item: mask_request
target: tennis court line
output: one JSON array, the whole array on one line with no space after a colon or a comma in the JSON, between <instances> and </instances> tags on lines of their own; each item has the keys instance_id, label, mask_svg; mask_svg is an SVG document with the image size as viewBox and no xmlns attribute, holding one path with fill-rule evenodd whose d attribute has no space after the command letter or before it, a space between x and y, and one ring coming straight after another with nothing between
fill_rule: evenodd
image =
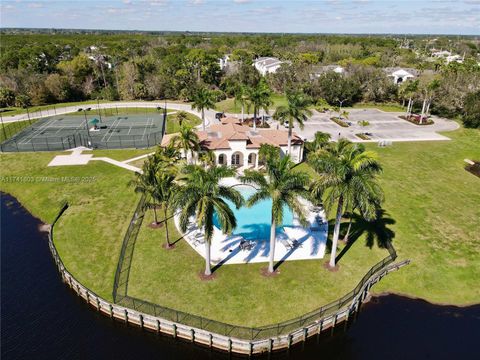
<instances>
[{"instance_id":1,"label":"tennis court line","mask_svg":"<svg viewBox=\"0 0 480 360\"><path fill-rule=\"evenodd\" d=\"M55 119L51 119L42 125L36 130L34 130L32 134L27 134L22 140L17 143L21 144L26 144L31 143L31 140L35 137L42 131L48 127Z\"/></svg>"}]
</instances>

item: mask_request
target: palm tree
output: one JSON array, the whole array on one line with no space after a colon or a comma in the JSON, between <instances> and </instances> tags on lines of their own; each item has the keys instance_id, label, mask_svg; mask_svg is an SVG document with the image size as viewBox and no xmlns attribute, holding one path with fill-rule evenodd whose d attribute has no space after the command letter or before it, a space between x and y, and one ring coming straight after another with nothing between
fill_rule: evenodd
<instances>
[{"instance_id":1,"label":"palm tree","mask_svg":"<svg viewBox=\"0 0 480 360\"><path fill-rule=\"evenodd\" d=\"M171 139L171 143L178 148L183 150L186 160L189 151L193 160L194 158L194 153L200 149L200 142L197 134L192 126L185 124L180 128L180 131L174 135Z\"/></svg>"},{"instance_id":2,"label":"palm tree","mask_svg":"<svg viewBox=\"0 0 480 360\"><path fill-rule=\"evenodd\" d=\"M410 116L412 111L413 103L413 98L417 92L419 86L419 82L420 81L417 80L413 81L408 81L405 86L405 93L409 98L407 106L406 114L407 120Z\"/></svg>"},{"instance_id":3,"label":"palm tree","mask_svg":"<svg viewBox=\"0 0 480 360\"><path fill-rule=\"evenodd\" d=\"M268 199L272 199L270 242L270 248L268 272L273 274L274 270L274 257L276 241L276 225L282 223L283 217L284 206L290 208L298 217L301 223L305 223L305 217L303 208L298 201L300 196L305 196L306 192L305 188L308 184L309 180L308 174L300 171L293 170L293 164L288 155L280 159L275 157L267 159L266 170L266 175L256 170L245 170L244 175L240 178L243 183L250 184L257 188L257 192L250 197L247 201L247 206L251 206L263 200Z\"/></svg>"},{"instance_id":4,"label":"palm tree","mask_svg":"<svg viewBox=\"0 0 480 360\"><path fill-rule=\"evenodd\" d=\"M274 160L278 160L280 157L280 149L276 146L269 144L265 143L261 145L258 153L259 161L260 162L265 164L268 161Z\"/></svg>"},{"instance_id":5,"label":"palm tree","mask_svg":"<svg viewBox=\"0 0 480 360\"><path fill-rule=\"evenodd\" d=\"M293 124L296 120L302 130L305 122L311 114L312 116L312 111L308 108L311 104L311 100L305 95L301 93L297 92L287 94L287 105L278 107L273 115L274 119L279 120L282 125L286 122L288 122L288 154L291 155L291 144Z\"/></svg>"},{"instance_id":6,"label":"palm tree","mask_svg":"<svg viewBox=\"0 0 480 360\"><path fill-rule=\"evenodd\" d=\"M216 159L215 153L211 150L207 149L208 150L202 151L199 155L199 159L200 161L204 166L206 170L209 166L211 166L215 165Z\"/></svg>"},{"instance_id":7,"label":"palm tree","mask_svg":"<svg viewBox=\"0 0 480 360\"><path fill-rule=\"evenodd\" d=\"M176 117L179 123L180 127L182 126L183 122L183 121L187 120L188 116L188 113L185 111L179 111L176 115Z\"/></svg>"},{"instance_id":8,"label":"palm tree","mask_svg":"<svg viewBox=\"0 0 480 360\"><path fill-rule=\"evenodd\" d=\"M245 106L247 105L249 90L247 86L243 85L238 85L235 89L235 106L238 101L241 105L241 109L242 117L241 116L242 124L244 121L244 116Z\"/></svg>"},{"instance_id":9,"label":"palm tree","mask_svg":"<svg viewBox=\"0 0 480 360\"><path fill-rule=\"evenodd\" d=\"M182 172L183 176L179 178L179 186L175 199L175 207L180 210L180 229L184 232L186 231L189 223L189 218L193 216L198 227L204 229L205 233L205 243L206 257L205 276L211 276L210 251L211 241L214 229L213 218L215 213L218 218L221 228L224 233L231 233L236 226L236 220L233 211L225 201L225 199L229 200L234 203L237 209L243 204L243 199L240 193L235 188L222 185L219 183L223 178L235 176L235 170L224 166L218 167L214 166L207 169L199 166L191 165L187 165Z\"/></svg>"},{"instance_id":10,"label":"palm tree","mask_svg":"<svg viewBox=\"0 0 480 360\"><path fill-rule=\"evenodd\" d=\"M135 178L128 182L129 186L133 186L136 193L142 193L146 197L145 206L147 208L153 209L154 213L154 225L158 225L159 223L156 209L159 204L158 201L158 184L157 173L159 165L158 159L154 156L150 156L144 163L142 168L142 172L135 172Z\"/></svg>"},{"instance_id":11,"label":"palm tree","mask_svg":"<svg viewBox=\"0 0 480 360\"><path fill-rule=\"evenodd\" d=\"M203 128L204 132L206 128L205 121L205 109L214 109L215 105L216 98L214 93L205 87L200 87L196 92L193 97L192 109L200 111L202 119Z\"/></svg>"},{"instance_id":12,"label":"palm tree","mask_svg":"<svg viewBox=\"0 0 480 360\"><path fill-rule=\"evenodd\" d=\"M157 198L159 205L163 206L164 216L164 221L166 232L166 248L169 249L173 247L169 240L168 215L169 209L177 190L177 186L175 182L175 174L171 172L158 172L157 175Z\"/></svg>"},{"instance_id":13,"label":"palm tree","mask_svg":"<svg viewBox=\"0 0 480 360\"><path fill-rule=\"evenodd\" d=\"M325 148L329 143L332 136L328 133L317 131L314 136L314 139L310 142L306 142L305 144L305 148L308 152L309 153L313 153Z\"/></svg>"},{"instance_id":14,"label":"palm tree","mask_svg":"<svg viewBox=\"0 0 480 360\"><path fill-rule=\"evenodd\" d=\"M382 170L375 153L366 150L362 144L354 144L345 139L341 139L336 143L332 143L326 148L317 152L308 160L319 176L313 183L311 187L312 197L319 199L323 198L328 211L337 202L337 207L329 267L334 268L342 215L346 209L358 209L363 217L371 219L375 217L375 211L383 198L383 192L377 180L377 176Z\"/></svg>"},{"instance_id":15,"label":"palm tree","mask_svg":"<svg viewBox=\"0 0 480 360\"><path fill-rule=\"evenodd\" d=\"M420 123L424 122L423 121L423 116L427 117L429 113L430 106L434 96L435 92L440 86L440 82L438 79L434 79L424 87L423 91L424 95L424 99L422 108L422 112L420 118Z\"/></svg>"},{"instance_id":16,"label":"palm tree","mask_svg":"<svg viewBox=\"0 0 480 360\"><path fill-rule=\"evenodd\" d=\"M253 113L254 123L253 121L254 132L256 129L256 122L258 111L263 108L268 115L269 107L272 104L271 99L271 91L266 82L263 78L262 78L255 87L248 88L248 101L251 106L253 106Z\"/></svg>"}]
</instances>

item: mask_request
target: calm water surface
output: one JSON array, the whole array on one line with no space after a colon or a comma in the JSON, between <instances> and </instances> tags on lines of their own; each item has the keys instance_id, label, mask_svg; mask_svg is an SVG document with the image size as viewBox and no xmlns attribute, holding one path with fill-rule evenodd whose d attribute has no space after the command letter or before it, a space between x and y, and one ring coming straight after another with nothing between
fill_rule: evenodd
<instances>
[{"instance_id":1,"label":"calm water surface","mask_svg":"<svg viewBox=\"0 0 480 360\"><path fill-rule=\"evenodd\" d=\"M92 310L62 283L49 252L46 234L37 231L41 221L34 218L11 197L2 193L1 206L1 359L10 359L225 359L229 356L165 337L145 332L109 319ZM463 308L448 306L434 306L420 300L410 300L397 296L379 297L364 306L357 320L346 329L340 325L334 334L327 333L318 340L314 338L303 347L295 347L290 354L276 354L271 358L309 359L478 359L480 352L480 305Z\"/></svg>"}]
</instances>

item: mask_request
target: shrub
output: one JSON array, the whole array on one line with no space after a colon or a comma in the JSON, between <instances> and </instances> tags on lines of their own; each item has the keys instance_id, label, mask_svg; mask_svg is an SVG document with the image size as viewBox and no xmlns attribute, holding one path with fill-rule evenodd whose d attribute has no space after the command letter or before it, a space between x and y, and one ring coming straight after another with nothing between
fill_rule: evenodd
<instances>
[{"instance_id":1,"label":"shrub","mask_svg":"<svg viewBox=\"0 0 480 360\"><path fill-rule=\"evenodd\" d=\"M331 117L330 120L331 120L337 124L342 127L349 127L349 125L345 122L339 118L337 117Z\"/></svg>"}]
</instances>

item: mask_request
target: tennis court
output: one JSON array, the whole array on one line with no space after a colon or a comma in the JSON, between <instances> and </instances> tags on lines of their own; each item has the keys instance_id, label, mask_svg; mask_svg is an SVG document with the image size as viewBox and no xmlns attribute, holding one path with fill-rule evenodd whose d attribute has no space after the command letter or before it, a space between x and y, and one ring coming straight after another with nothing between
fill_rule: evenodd
<instances>
[{"instance_id":1,"label":"tennis court","mask_svg":"<svg viewBox=\"0 0 480 360\"><path fill-rule=\"evenodd\" d=\"M80 146L96 149L145 148L160 144L164 130L164 124L166 120L166 111L158 111L130 114L117 114L113 112L109 114L79 112L43 118L32 124L1 144L1 151L48 151L63 150Z\"/></svg>"}]
</instances>

